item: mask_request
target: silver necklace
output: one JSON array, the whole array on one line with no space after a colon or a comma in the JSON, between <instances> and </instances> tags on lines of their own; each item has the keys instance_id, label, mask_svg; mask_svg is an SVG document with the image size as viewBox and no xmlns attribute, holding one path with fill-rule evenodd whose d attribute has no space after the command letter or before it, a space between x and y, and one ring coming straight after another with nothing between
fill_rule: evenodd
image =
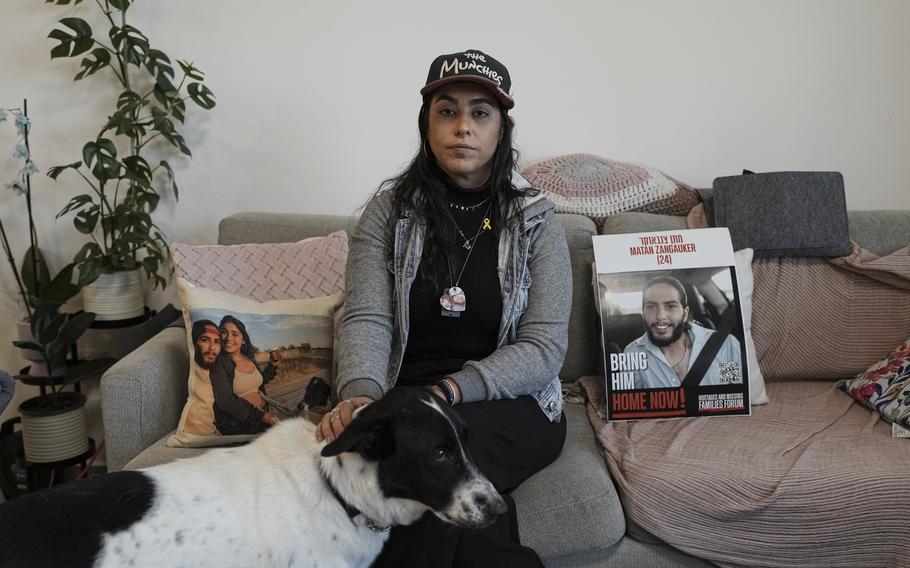
<instances>
[{"instance_id":1,"label":"silver necklace","mask_svg":"<svg viewBox=\"0 0 910 568\"><path fill-rule=\"evenodd\" d=\"M472 249L474 243L481 233L484 228L490 228L489 214L491 209L491 205L489 205L484 215L484 218L480 228L473 238L468 238L458 225L458 224L451 212L447 211L451 220L463 242L462 247L469 251ZM490 199L488 198L476 206L482 205ZM472 205L472 210L477 207Z\"/></svg>"},{"instance_id":2,"label":"silver necklace","mask_svg":"<svg viewBox=\"0 0 910 568\"><path fill-rule=\"evenodd\" d=\"M473 250L472 245L484 230L492 230L489 214L492 206L488 205L485 215L475 235L471 239L467 239L459 228L459 232L465 240L464 245L468 252L464 262L454 283L451 287L444 289L440 298L440 305L442 306L441 315L448 317L460 317L461 313L465 311L466 307L466 296L463 290L459 287L460 281Z\"/></svg>"},{"instance_id":3,"label":"silver necklace","mask_svg":"<svg viewBox=\"0 0 910 568\"><path fill-rule=\"evenodd\" d=\"M463 211L472 211L477 209L483 205L490 200L490 195L483 200L474 205L466 206L451 202L448 203L449 207Z\"/></svg>"}]
</instances>

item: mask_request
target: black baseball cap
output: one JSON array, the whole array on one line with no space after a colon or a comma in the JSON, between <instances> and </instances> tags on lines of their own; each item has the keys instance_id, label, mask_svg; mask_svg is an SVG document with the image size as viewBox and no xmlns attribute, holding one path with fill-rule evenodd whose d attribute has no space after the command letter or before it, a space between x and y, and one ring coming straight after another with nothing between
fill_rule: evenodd
<instances>
[{"instance_id":1,"label":"black baseball cap","mask_svg":"<svg viewBox=\"0 0 910 568\"><path fill-rule=\"evenodd\" d=\"M494 94L500 103L507 109L513 108L515 102L509 93L511 85L509 73L505 66L492 57L478 50L465 50L467 51L437 56L431 64L425 85L420 91L420 95L426 95L446 84L461 81L473 82L484 86Z\"/></svg>"}]
</instances>

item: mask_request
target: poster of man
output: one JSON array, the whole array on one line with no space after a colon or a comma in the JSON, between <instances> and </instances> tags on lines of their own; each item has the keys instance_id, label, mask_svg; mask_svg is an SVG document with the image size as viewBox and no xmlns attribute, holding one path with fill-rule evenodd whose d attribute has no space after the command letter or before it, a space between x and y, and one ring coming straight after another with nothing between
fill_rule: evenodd
<instances>
[{"instance_id":1,"label":"poster of man","mask_svg":"<svg viewBox=\"0 0 910 568\"><path fill-rule=\"evenodd\" d=\"M743 339L743 329L732 247L726 230L711 229L668 233L599 236L594 238L596 269L596 290L602 330L608 413L613 420L749 413L747 363Z\"/></svg>"}]
</instances>

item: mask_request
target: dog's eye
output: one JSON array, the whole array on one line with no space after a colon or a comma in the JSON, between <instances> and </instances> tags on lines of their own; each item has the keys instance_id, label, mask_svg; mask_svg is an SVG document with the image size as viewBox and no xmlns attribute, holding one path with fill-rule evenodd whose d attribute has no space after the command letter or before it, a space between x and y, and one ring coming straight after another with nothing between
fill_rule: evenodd
<instances>
[{"instance_id":1,"label":"dog's eye","mask_svg":"<svg viewBox=\"0 0 910 568\"><path fill-rule=\"evenodd\" d=\"M447 459L449 454L446 448L439 446L434 451L434 458L439 461Z\"/></svg>"}]
</instances>

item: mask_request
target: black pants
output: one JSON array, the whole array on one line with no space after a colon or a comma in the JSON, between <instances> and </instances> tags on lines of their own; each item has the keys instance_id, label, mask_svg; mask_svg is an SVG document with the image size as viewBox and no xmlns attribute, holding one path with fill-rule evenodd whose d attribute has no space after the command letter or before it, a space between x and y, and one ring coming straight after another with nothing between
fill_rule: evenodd
<instances>
[{"instance_id":1,"label":"black pants","mask_svg":"<svg viewBox=\"0 0 910 568\"><path fill-rule=\"evenodd\" d=\"M453 408L469 426L468 448L476 464L505 498L509 509L508 513L489 526L478 530L462 529L445 523L429 512L411 526L393 528L382 553L373 566L382 568L463 566L468 567L507 567L543 566L535 551L520 544L514 502L508 494L522 482L555 460L563 447L566 434L566 416L558 422L551 422L531 396L524 396L517 399L487 401L457 405Z\"/></svg>"}]
</instances>

